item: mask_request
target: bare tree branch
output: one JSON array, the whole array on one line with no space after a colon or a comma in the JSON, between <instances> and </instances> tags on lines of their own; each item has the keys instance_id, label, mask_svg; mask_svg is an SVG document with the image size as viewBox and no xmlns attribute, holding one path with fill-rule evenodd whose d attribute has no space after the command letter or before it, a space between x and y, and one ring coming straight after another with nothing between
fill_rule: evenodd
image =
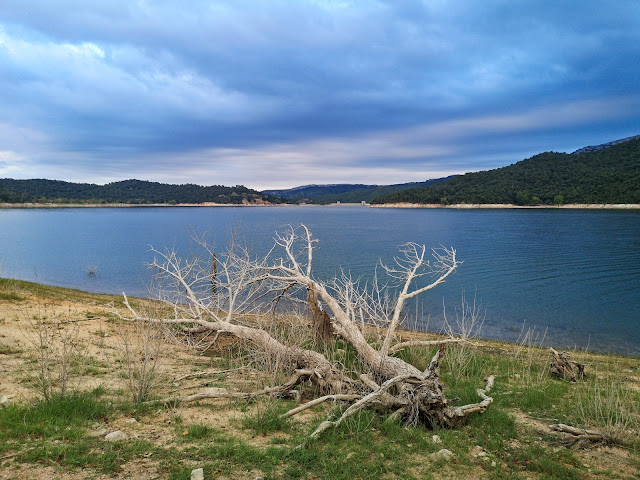
<instances>
[{"instance_id":1,"label":"bare tree branch","mask_svg":"<svg viewBox=\"0 0 640 480\"><path fill-rule=\"evenodd\" d=\"M213 250L203 237L193 236L208 258L181 259L174 250L154 251L155 257L152 265L160 282L156 297L165 305L163 313L153 316L142 314L132 307L125 294L123 302L127 315L115 310L116 315L127 320L179 326L186 334L230 334L264 356L276 359L292 373L290 379L283 384L251 392L236 392L223 389L211 389L184 397L170 397L161 401L193 401L208 398L253 398L260 395L285 396L304 383L313 385L315 398L283 415L288 417L327 401L355 402L335 421L323 422L311 436L316 437L329 427L337 425L361 409L375 407L412 423L423 422L453 427L471 413L484 411L493 400L488 395L495 377L489 377L486 388L477 390L482 402L458 407L449 406L439 379L439 372L446 345L468 340L454 337L441 340L410 340L392 345L401 324L406 301L432 289L446 280L459 266L455 250L442 247L432 251L428 261L426 247L413 243L403 245L392 266L382 265L381 271L390 277L390 284L381 283L377 270L372 281L363 284L345 271L328 283L313 277L313 252L317 244L308 228L303 225L297 228L289 227L282 233L275 233L275 247L264 257L254 257L233 238L226 250ZM360 371L350 372L331 355L323 353L325 343L319 342L312 347L289 343L264 326L261 316L272 310L274 303L287 296L292 302L299 301L305 290L312 315L322 315L325 335L338 335L357 356ZM392 354L407 346L440 346L425 372ZM373 329L383 344L370 343L365 335ZM432 277L427 285L415 287L416 280L424 276ZM217 273L212 275L212 258L215 254Z\"/></svg>"}]
</instances>

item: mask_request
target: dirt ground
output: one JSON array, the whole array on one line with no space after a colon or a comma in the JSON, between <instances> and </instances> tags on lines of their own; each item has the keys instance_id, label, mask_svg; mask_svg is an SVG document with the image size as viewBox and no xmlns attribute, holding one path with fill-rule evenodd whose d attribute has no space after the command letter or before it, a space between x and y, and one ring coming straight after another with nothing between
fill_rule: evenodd
<instances>
[{"instance_id":1,"label":"dirt ground","mask_svg":"<svg viewBox=\"0 0 640 480\"><path fill-rule=\"evenodd\" d=\"M101 387L114 399L129 395L122 374L123 326L115 318L108 303L118 300L114 297L87 295L77 300L72 294L43 296L18 291L15 297L0 298L0 404L31 402L40 396L36 381L38 337L34 334L38 322L45 322L53 328L69 332L76 329L81 361L72 383L86 390ZM258 447L273 444L278 434L260 435L241 426L240 418L244 414L232 400L211 399L199 403L160 407L156 411L137 420L128 414L108 418L91 426L88 436L103 436L118 429L134 439L144 439L155 445L183 448L175 439L180 433L179 423L209 425ZM222 386L232 389L251 391L270 384L274 378L250 366L242 368L230 363L224 349L230 346L228 341L222 347L206 352L178 343L167 342L158 367L163 381L156 393L160 397L191 394ZM37 463L15 463L12 455L3 456L0 452L0 479L59 479L167 478L154 455L143 453L127 462L121 472L105 474ZM601 469L617 471L632 478L638 471L627 448L601 446L578 451L576 455L588 471ZM513 413L519 426L547 436L551 434L547 422L517 411ZM508 355L517 347L499 342L483 342L485 348ZM638 361L629 360L628 379L631 385L640 386ZM262 471L258 468L252 471L236 472L233 476L234 480L261 478ZM465 478L489 478L485 470L477 469L465 474ZM443 469L441 478L456 478L455 470ZM415 332L405 334L405 339L424 336ZM301 421L315 416L310 413L297 417ZM208 371L219 372L212 375L203 375ZM537 474L528 478L547 478ZM248 404L247 409L260 407ZM186 374L201 374L186 378Z\"/></svg>"}]
</instances>

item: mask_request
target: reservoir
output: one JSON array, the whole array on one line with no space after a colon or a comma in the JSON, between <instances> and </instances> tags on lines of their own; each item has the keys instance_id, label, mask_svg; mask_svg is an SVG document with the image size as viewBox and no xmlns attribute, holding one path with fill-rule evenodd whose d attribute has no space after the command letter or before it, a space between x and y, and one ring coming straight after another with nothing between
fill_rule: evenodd
<instances>
[{"instance_id":1,"label":"reservoir","mask_svg":"<svg viewBox=\"0 0 640 480\"><path fill-rule=\"evenodd\" d=\"M0 209L0 276L103 293L147 296L152 274L146 265L154 259L150 249L174 248L187 256L191 250L190 232L207 233L221 251L233 231L257 256L266 253L273 244L274 233L289 226L307 225L318 242L314 258L315 277L328 280L342 269L364 280L371 279L378 260L391 263L399 245L412 241L430 247L454 247L462 265L444 284L428 292L406 312L422 328L438 331L442 324L444 304L450 321L464 292L468 300L475 298L486 318L480 336L515 341L530 330L548 345L636 355L640 355L640 212L620 210L513 209L478 210L432 209L382 209L344 206L336 207L299 206L295 207L175 207Z\"/></svg>"}]
</instances>

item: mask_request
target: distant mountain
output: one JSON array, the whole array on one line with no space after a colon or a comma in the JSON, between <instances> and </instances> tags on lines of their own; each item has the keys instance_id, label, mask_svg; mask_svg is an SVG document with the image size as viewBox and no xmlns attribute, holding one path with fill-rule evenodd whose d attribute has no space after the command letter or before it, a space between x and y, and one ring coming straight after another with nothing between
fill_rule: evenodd
<instances>
[{"instance_id":1,"label":"distant mountain","mask_svg":"<svg viewBox=\"0 0 640 480\"><path fill-rule=\"evenodd\" d=\"M340 202L343 203L359 203L363 201L368 202L379 196L412 188L421 187L432 185L452 177L428 180L424 182L414 182L401 184L387 185L344 184L310 185L300 186L285 190L266 190L262 192L277 195L291 200L300 201L304 200L310 203L319 204L324 204Z\"/></svg>"},{"instance_id":2,"label":"distant mountain","mask_svg":"<svg viewBox=\"0 0 640 480\"><path fill-rule=\"evenodd\" d=\"M578 150L572 154L552 152L542 153L509 166L492 170L465 174L429 187L412 189L376 198L372 203L425 203L446 204L469 203L492 204L516 204L525 205L574 203L579 204L601 203L605 204L640 203L640 135L605 144Z\"/></svg>"},{"instance_id":3,"label":"distant mountain","mask_svg":"<svg viewBox=\"0 0 640 480\"><path fill-rule=\"evenodd\" d=\"M598 145L592 146L588 146L584 147L572 152L572 154L583 153L587 153L596 151L601 150L606 148L633 140L640 139L640 135L629 137Z\"/></svg>"},{"instance_id":4,"label":"distant mountain","mask_svg":"<svg viewBox=\"0 0 640 480\"><path fill-rule=\"evenodd\" d=\"M0 202L13 203L91 203L160 204L193 203L228 203L232 204L283 203L284 199L271 195L267 195L240 185L232 187L220 186L202 186L191 184L178 185L136 180L127 180L100 185L41 179L20 180L8 179L0 179Z\"/></svg>"},{"instance_id":5,"label":"distant mountain","mask_svg":"<svg viewBox=\"0 0 640 480\"><path fill-rule=\"evenodd\" d=\"M377 186L365 189L358 189L340 194L331 194L323 195L313 199L313 203L322 204L326 204L339 202L344 203L359 203L363 201L370 203L376 198L381 196L414 188L425 187L430 186L454 177L455 176L433 179L422 182L415 182L400 184Z\"/></svg>"},{"instance_id":6,"label":"distant mountain","mask_svg":"<svg viewBox=\"0 0 640 480\"><path fill-rule=\"evenodd\" d=\"M356 190L364 190L378 187L378 185L350 184L327 184L323 185L311 184L288 189L276 190L264 190L263 193L278 196L292 200L312 200L321 196L332 194L341 194L350 192Z\"/></svg>"}]
</instances>

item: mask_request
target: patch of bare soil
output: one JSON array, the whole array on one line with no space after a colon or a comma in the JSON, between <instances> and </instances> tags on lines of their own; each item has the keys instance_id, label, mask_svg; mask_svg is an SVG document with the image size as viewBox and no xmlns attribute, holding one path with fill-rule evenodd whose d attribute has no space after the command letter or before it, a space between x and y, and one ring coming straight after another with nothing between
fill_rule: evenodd
<instances>
[{"instance_id":1,"label":"patch of bare soil","mask_svg":"<svg viewBox=\"0 0 640 480\"><path fill-rule=\"evenodd\" d=\"M121 401L129 395L126 389L121 359L123 351L122 329L128 328L115 320L108 305L88 305L81 302L53 300L21 293L22 301L0 302L0 397L5 403L33 401L41 395L36 382L38 339L34 335L38 322L44 322L58 331L76 329L79 357L71 383L72 388L89 390L102 385L110 398ZM131 438L149 441L155 445L179 451L184 448L180 438L192 424L206 425L240 437L256 445L265 445L269 439L243 430L238 420L241 415L237 401L222 399L210 399L202 404L164 405L136 420L126 415L98 422L87 431L88 436L101 436L119 429ZM223 384L239 390L251 390L267 381L260 372L252 368L238 368L219 365L229 361L219 356L204 355L183 345L172 343L168 339L159 366L159 373L163 380L154 394L161 398L177 394L184 395ZM122 472L105 475L88 469L78 472L37 464L19 464L13 461L13 455L0 456L0 479L62 479L165 478L158 471L158 460L151 458L136 458L122 466ZM223 339L220 345L224 349L233 347L233 343ZM223 372L215 375L205 374L210 371ZM189 372L199 375L184 378Z\"/></svg>"},{"instance_id":2,"label":"patch of bare soil","mask_svg":"<svg viewBox=\"0 0 640 480\"><path fill-rule=\"evenodd\" d=\"M539 433L539 444L552 445L556 449L572 448L573 452L586 469L588 474L584 478L602 478L602 472L610 471L615 472L623 478L634 478L638 473L638 469L628 449L613 445L608 445L601 443L576 443L571 446L564 441L563 436L550 427L552 420L536 418L514 408L511 412L518 424L525 429ZM557 439L550 442L544 439L549 438Z\"/></svg>"}]
</instances>

